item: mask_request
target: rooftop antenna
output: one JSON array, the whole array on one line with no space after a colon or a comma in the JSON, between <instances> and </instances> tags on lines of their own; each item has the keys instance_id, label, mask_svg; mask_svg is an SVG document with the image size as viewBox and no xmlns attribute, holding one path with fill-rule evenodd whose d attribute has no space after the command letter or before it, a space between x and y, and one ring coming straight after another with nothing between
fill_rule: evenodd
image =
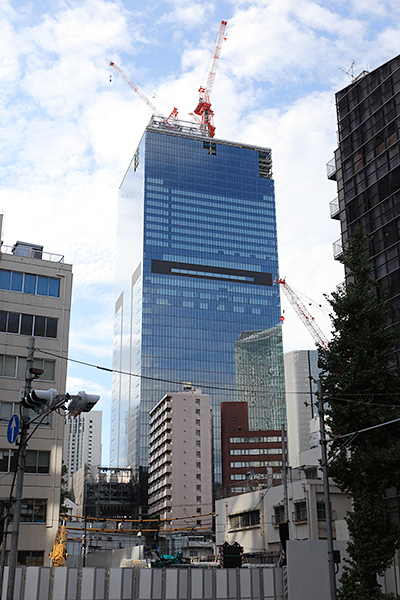
<instances>
[{"instance_id":1,"label":"rooftop antenna","mask_svg":"<svg viewBox=\"0 0 400 600\"><path fill-rule=\"evenodd\" d=\"M354 66L356 63L355 59L354 61L353 59L349 68L347 71L341 68L339 69L342 71L349 77L351 81L354 81L355 77L354 72Z\"/></svg>"}]
</instances>

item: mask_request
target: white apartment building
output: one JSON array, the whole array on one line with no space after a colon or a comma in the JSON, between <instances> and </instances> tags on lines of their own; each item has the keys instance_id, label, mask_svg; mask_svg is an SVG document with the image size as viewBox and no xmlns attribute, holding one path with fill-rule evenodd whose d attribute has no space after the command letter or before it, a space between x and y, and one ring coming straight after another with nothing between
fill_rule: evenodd
<instances>
[{"instance_id":1,"label":"white apartment building","mask_svg":"<svg viewBox=\"0 0 400 600\"><path fill-rule=\"evenodd\" d=\"M102 425L102 412L93 410L88 413L82 413L75 418L68 415L65 420L63 455L63 460L67 469L68 483L68 489L70 486L70 478L81 468L86 464L90 467L95 467L101 465L101 453L102 445L101 441Z\"/></svg>"},{"instance_id":2,"label":"white apartment building","mask_svg":"<svg viewBox=\"0 0 400 600\"><path fill-rule=\"evenodd\" d=\"M171 532L178 528L188 526L199 532L206 532L211 526L213 469L212 460L213 453L212 442L212 413L209 395L203 393L198 389L194 390L188 384L183 391L167 394L150 412L149 429L149 449L150 453L149 466L149 515L159 514L161 519L179 519L164 523L162 530Z\"/></svg>"},{"instance_id":3,"label":"white apartment building","mask_svg":"<svg viewBox=\"0 0 400 600\"><path fill-rule=\"evenodd\" d=\"M0 253L0 500L9 500L17 453L16 444L9 444L7 440L7 428L11 415L20 414L19 393L24 388L27 350L29 338L35 338L35 354L34 367L44 372L31 383L34 390L56 388L60 394L65 392L67 361L59 357L67 358L72 282L72 266L64 263L62 256L45 253L42 246L18 242L11 247L1 244ZM59 513L63 433L63 417L53 412L29 439L24 482L22 513L19 540L18 563L28 565L49 565L49 557L58 527ZM7 536L7 548L9 545L11 536Z\"/></svg>"}]
</instances>

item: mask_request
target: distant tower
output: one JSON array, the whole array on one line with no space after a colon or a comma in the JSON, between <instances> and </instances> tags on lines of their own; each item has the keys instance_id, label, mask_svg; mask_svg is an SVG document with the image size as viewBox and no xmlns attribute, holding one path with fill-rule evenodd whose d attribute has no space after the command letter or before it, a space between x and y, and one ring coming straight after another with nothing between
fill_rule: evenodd
<instances>
[{"instance_id":1,"label":"distant tower","mask_svg":"<svg viewBox=\"0 0 400 600\"><path fill-rule=\"evenodd\" d=\"M76 418L67 417L65 421L63 456L64 464L66 465L69 479L73 476L75 472L85 465L97 467L101 465L101 444L102 422L102 411L92 411L89 413L82 413Z\"/></svg>"},{"instance_id":2,"label":"distant tower","mask_svg":"<svg viewBox=\"0 0 400 600\"><path fill-rule=\"evenodd\" d=\"M286 421L286 412L284 388L283 348L282 339L282 326L278 325L268 330L260 331L243 331L235 345L236 401L248 403L248 426L250 430L280 429Z\"/></svg>"},{"instance_id":3,"label":"distant tower","mask_svg":"<svg viewBox=\"0 0 400 600\"><path fill-rule=\"evenodd\" d=\"M317 365L318 355L318 350L296 350L284 354L285 374L285 380L288 438L288 452L289 464L293 467L301 466L299 460L300 453L310 450L310 421L318 414L315 407L317 386L314 380L318 379L319 370Z\"/></svg>"}]
</instances>

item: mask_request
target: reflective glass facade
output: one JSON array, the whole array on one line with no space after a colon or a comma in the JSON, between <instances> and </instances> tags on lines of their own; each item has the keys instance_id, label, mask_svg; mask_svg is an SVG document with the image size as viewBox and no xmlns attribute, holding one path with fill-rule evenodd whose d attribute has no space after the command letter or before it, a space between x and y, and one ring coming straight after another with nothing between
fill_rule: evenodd
<instances>
[{"instance_id":1,"label":"reflective glass facade","mask_svg":"<svg viewBox=\"0 0 400 600\"><path fill-rule=\"evenodd\" d=\"M220 401L235 400L235 372L234 347L243 332L268 329L280 323L279 288L272 283L278 273L274 191L269 150L156 128L154 120L147 128L120 187L117 250L117 268L114 345L114 369L128 373L141 374L141 378L118 373L113 380L111 437L111 464L117 466L147 467L148 461L148 412L167 393L182 390L180 382L191 382L211 396L214 419L215 481L221 481L220 450Z\"/></svg>"}]
</instances>

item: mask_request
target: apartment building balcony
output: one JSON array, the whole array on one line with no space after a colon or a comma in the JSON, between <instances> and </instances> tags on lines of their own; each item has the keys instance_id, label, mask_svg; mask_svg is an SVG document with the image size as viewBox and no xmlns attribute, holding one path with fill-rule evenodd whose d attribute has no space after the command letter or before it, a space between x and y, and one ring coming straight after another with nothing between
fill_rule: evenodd
<instances>
[{"instance_id":1,"label":"apartment building balcony","mask_svg":"<svg viewBox=\"0 0 400 600\"><path fill-rule=\"evenodd\" d=\"M343 253L343 250L342 239L340 238L334 242L333 245L333 251L334 259L337 260L341 257Z\"/></svg>"},{"instance_id":2,"label":"apartment building balcony","mask_svg":"<svg viewBox=\"0 0 400 600\"><path fill-rule=\"evenodd\" d=\"M335 158L332 158L326 165L327 173L327 177L329 180L333 180L336 181L336 167Z\"/></svg>"},{"instance_id":3,"label":"apartment building balcony","mask_svg":"<svg viewBox=\"0 0 400 600\"><path fill-rule=\"evenodd\" d=\"M337 196L336 198L329 203L330 211L330 215L331 219L339 220L339 201Z\"/></svg>"}]
</instances>

